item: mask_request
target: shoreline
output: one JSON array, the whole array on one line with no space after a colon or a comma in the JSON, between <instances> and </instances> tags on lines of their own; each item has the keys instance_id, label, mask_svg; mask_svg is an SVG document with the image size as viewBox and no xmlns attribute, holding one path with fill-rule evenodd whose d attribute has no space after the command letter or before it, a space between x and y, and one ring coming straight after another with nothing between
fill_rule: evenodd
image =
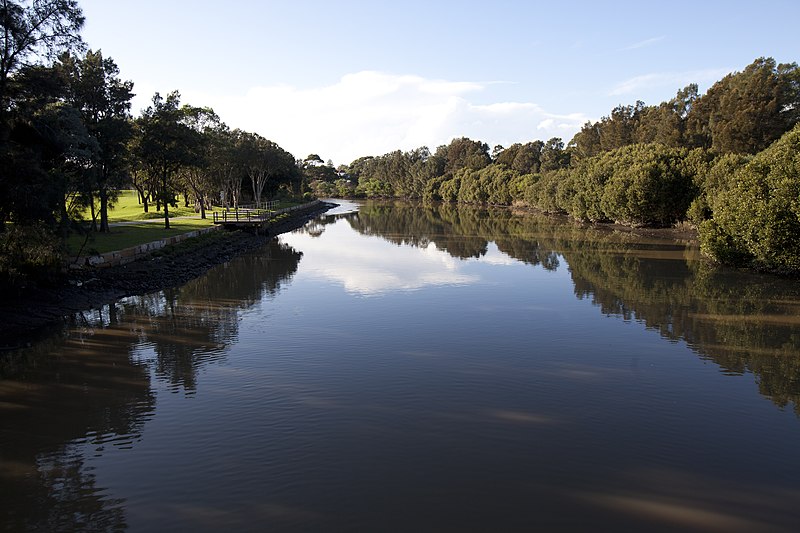
<instances>
[{"instance_id":1,"label":"shoreline","mask_svg":"<svg viewBox=\"0 0 800 533\"><path fill-rule=\"evenodd\" d=\"M318 208L291 216L270 227L263 236L240 231L230 232L224 231L212 232L163 249L163 253L116 266L73 270L68 273L66 283L57 287L33 287L13 303L9 302L0 305L0 352L23 347L47 328L60 326L59 322L67 315L95 308L129 296L148 293L182 285L206 272L211 268L264 245L276 236L299 228L312 218L332 208L337 204L323 202Z\"/></svg>"}]
</instances>

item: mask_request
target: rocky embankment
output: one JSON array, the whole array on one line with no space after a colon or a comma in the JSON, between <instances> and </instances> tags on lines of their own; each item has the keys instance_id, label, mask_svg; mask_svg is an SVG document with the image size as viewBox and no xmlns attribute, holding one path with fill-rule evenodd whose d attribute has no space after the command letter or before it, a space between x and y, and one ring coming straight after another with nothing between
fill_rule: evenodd
<instances>
[{"instance_id":1,"label":"rocky embankment","mask_svg":"<svg viewBox=\"0 0 800 533\"><path fill-rule=\"evenodd\" d=\"M266 235L255 235L241 231L231 232L217 232L182 243L153 256L124 265L94 269L87 269L71 272L64 282L55 287L31 287L22 294L5 296L0 304L0 349L9 349L21 346L37 335L39 331L49 326L57 327L64 316L103 305L125 297L179 286L201 275L214 266L224 263L241 254L260 247L273 237L300 227L311 218L336 205L322 203L310 211L302 211L283 220L269 229Z\"/></svg>"}]
</instances>

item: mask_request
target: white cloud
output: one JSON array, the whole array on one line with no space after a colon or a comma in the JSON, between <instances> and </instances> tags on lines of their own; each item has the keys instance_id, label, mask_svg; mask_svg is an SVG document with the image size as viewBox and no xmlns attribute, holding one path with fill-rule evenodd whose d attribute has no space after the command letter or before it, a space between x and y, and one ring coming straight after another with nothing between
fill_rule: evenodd
<instances>
[{"instance_id":1,"label":"white cloud","mask_svg":"<svg viewBox=\"0 0 800 533\"><path fill-rule=\"evenodd\" d=\"M647 47L657 43L665 39L665 36L660 36L641 41L633 44L629 46L622 48L621 51L633 50Z\"/></svg>"},{"instance_id":2,"label":"white cloud","mask_svg":"<svg viewBox=\"0 0 800 533\"><path fill-rule=\"evenodd\" d=\"M299 158L313 152L338 164L350 162L359 156L383 154L396 149L407 150L427 145L432 150L456 137L465 136L493 145L561 137L567 142L588 118L580 113L561 115L549 113L534 103L498 101L491 103L476 103L479 94L482 101L491 101L491 91L498 83L438 80L412 75L397 75L374 71L365 71L346 75L332 85L312 88L299 88L288 85L280 85L252 88L242 95L232 96L185 92L182 100L187 103L211 106L229 126L257 132L274 141Z\"/></svg>"},{"instance_id":3,"label":"white cloud","mask_svg":"<svg viewBox=\"0 0 800 533\"><path fill-rule=\"evenodd\" d=\"M652 73L634 77L624 81L618 84L609 92L609 96L616 96L640 93L643 91L655 88L670 86L674 87L675 91L691 83L707 83L714 82L732 71L728 69L709 69L697 71L677 72Z\"/></svg>"}]
</instances>

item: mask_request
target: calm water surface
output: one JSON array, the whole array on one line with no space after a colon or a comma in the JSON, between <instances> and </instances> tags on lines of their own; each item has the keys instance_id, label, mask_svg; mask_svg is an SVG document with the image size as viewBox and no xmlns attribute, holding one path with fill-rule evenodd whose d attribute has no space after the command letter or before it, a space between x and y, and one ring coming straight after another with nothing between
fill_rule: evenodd
<instances>
[{"instance_id":1,"label":"calm water surface","mask_svg":"<svg viewBox=\"0 0 800 533\"><path fill-rule=\"evenodd\" d=\"M66 531L566 531L794 531L800 517L800 282L706 268L694 247L505 211L374 203L344 204L338 209L179 288L132 298L67 318L65 327L28 349L5 356L0 367L0 521L5 530Z\"/></svg>"}]
</instances>

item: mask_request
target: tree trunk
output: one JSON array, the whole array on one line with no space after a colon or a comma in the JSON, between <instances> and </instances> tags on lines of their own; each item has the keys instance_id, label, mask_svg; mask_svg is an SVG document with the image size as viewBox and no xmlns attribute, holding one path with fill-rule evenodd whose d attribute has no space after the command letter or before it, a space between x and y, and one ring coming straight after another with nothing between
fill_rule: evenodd
<instances>
[{"instance_id":1,"label":"tree trunk","mask_svg":"<svg viewBox=\"0 0 800 533\"><path fill-rule=\"evenodd\" d=\"M108 193L107 189L104 184L103 186L101 186L99 191L100 203L100 224L99 231L102 233L109 233L108 210Z\"/></svg>"},{"instance_id":2,"label":"tree trunk","mask_svg":"<svg viewBox=\"0 0 800 533\"><path fill-rule=\"evenodd\" d=\"M90 215L92 220L91 225L90 231L94 232L98 231L96 219L96 214L94 204L94 198L92 193L89 194L90 211Z\"/></svg>"},{"instance_id":3,"label":"tree trunk","mask_svg":"<svg viewBox=\"0 0 800 533\"><path fill-rule=\"evenodd\" d=\"M256 208L260 208L260 190L258 186L258 181L256 177L256 172L251 171L249 175L250 177L253 194L254 199Z\"/></svg>"},{"instance_id":4,"label":"tree trunk","mask_svg":"<svg viewBox=\"0 0 800 533\"><path fill-rule=\"evenodd\" d=\"M169 204L170 200L168 196L168 188L167 186L168 174L165 169L162 174L162 185L161 198L163 203L164 211L165 229L170 229L169 214Z\"/></svg>"}]
</instances>

